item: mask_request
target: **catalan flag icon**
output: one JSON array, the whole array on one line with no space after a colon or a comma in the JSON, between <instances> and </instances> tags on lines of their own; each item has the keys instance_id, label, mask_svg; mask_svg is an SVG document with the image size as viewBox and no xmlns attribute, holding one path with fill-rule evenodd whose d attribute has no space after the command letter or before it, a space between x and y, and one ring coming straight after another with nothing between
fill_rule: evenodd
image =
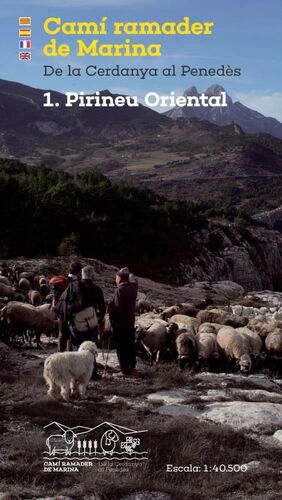
<instances>
[{"instance_id":1,"label":"catalan flag icon","mask_svg":"<svg viewBox=\"0 0 282 500\"><path fill-rule=\"evenodd\" d=\"M19 26L30 26L31 24L31 17L19 17Z\"/></svg>"},{"instance_id":2,"label":"catalan flag icon","mask_svg":"<svg viewBox=\"0 0 282 500\"><path fill-rule=\"evenodd\" d=\"M20 40L19 43L19 49L31 49L31 40Z\"/></svg>"},{"instance_id":3,"label":"catalan flag icon","mask_svg":"<svg viewBox=\"0 0 282 500\"><path fill-rule=\"evenodd\" d=\"M20 38L25 37L26 37L30 38L31 36L31 29L19 29L19 36Z\"/></svg>"}]
</instances>

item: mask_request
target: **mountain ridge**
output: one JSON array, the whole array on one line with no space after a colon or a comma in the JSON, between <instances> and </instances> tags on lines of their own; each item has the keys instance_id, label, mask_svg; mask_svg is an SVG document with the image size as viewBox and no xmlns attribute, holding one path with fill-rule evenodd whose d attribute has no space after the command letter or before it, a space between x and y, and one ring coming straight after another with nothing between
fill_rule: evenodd
<instances>
[{"instance_id":1,"label":"mountain ridge","mask_svg":"<svg viewBox=\"0 0 282 500\"><path fill-rule=\"evenodd\" d=\"M175 107L163 114L173 119L194 117L214 123L221 126L235 123L241 127L244 132L249 133L269 133L275 137L282 138L282 123L272 117L268 117L246 106L239 101L234 102L230 96L226 93L228 108L196 107ZM208 87L204 93L209 96L213 95L217 96L226 91L220 84L215 84ZM183 96L199 96L200 94L194 85L185 90Z\"/></svg>"},{"instance_id":2,"label":"mountain ridge","mask_svg":"<svg viewBox=\"0 0 282 500\"><path fill-rule=\"evenodd\" d=\"M47 135L52 133L51 129L38 128L38 121L54 122L61 127L60 133L70 133L74 131L78 132L83 125L92 128L96 128L104 124L110 124L114 122L125 123L129 121L152 122L158 125L166 124L166 119L190 118L195 117L222 126L229 125L235 123L246 133L269 133L275 137L282 138L282 123L272 117L265 116L257 111L251 109L238 101L234 102L230 96L226 93L228 108L201 107L176 107L164 113L160 113L139 103L139 107L133 108L125 106L121 108L72 108L47 108L43 108L43 93L52 92L52 96L58 103L63 104L65 97L63 93L54 90L34 88L21 83L0 79L0 104L2 112L0 119L0 130L4 128L15 128L16 130L33 127L34 132L43 133ZM226 91L220 84L213 84L206 89L205 94L217 96ZM184 91L184 96L200 96L196 86L191 86ZM121 95L113 93L107 89L99 91L101 95ZM60 134L57 128L53 135Z\"/></svg>"},{"instance_id":3,"label":"mountain ridge","mask_svg":"<svg viewBox=\"0 0 282 500\"><path fill-rule=\"evenodd\" d=\"M44 165L53 169L74 173L98 171L116 183L124 181L132 185L142 185L167 198L188 201L197 200L219 208L229 206L246 209L251 214L275 208L282 204L282 197L279 188L282 176L282 140L268 134L247 134L238 123L221 126L206 120L193 117L174 120L143 106L123 108L40 108L43 91L12 82L0 80L0 104L5 112L0 115L0 157L16 158L29 166ZM222 86L209 87L209 92L221 92ZM195 92L195 88L189 88L186 92ZM59 92L57 100L65 98Z\"/></svg>"},{"instance_id":4,"label":"mountain ridge","mask_svg":"<svg viewBox=\"0 0 282 500\"><path fill-rule=\"evenodd\" d=\"M0 80L0 106L2 110L0 118L0 130L23 132L31 130L35 133L42 133L48 135L55 135L77 133L82 133L83 127L96 128L114 123L126 123L131 121L139 123L150 122L156 124L162 124L168 122L168 118L141 104L137 107L133 108L127 106L110 108L100 107L85 108L77 106L73 108L68 108L64 107L65 97L63 93L47 89L37 89L20 83ZM53 100L59 103L61 107L43 107L44 98L43 94L51 91ZM42 122L55 124L52 131L52 127L46 128L38 126L38 123L42 124ZM101 90L99 95L110 95L114 96L121 95L112 93L108 90Z\"/></svg>"}]
</instances>

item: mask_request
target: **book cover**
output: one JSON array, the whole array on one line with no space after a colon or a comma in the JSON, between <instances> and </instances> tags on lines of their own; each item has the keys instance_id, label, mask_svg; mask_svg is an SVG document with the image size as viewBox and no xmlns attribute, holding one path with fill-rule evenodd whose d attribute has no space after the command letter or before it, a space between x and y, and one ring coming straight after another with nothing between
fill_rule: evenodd
<instances>
[{"instance_id":1,"label":"book cover","mask_svg":"<svg viewBox=\"0 0 282 500\"><path fill-rule=\"evenodd\" d=\"M281 29L281 1L167 0L3 0L1 4L0 166L0 500L28 499L71 500L275 500L281 498L282 476L282 154Z\"/></svg>"}]
</instances>

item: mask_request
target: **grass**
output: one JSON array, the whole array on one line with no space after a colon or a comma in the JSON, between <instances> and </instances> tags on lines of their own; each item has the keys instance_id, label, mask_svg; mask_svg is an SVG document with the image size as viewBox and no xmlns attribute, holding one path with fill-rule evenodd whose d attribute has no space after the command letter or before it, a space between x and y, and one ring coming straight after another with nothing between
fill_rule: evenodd
<instances>
[{"instance_id":1,"label":"grass","mask_svg":"<svg viewBox=\"0 0 282 500\"><path fill-rule=\"evenodd\" d=\"M5 463L0 466L1 475L5 477L6 484L11 480L18 489L19 498L28 498L28 492L32 491L47 495L66 494L78 499L84 495L99 494L101 499L118 499L131 492L143 490L168 492L176 499L200 499L227 498L227 494L234 492L245 494L248 499L256 491L268 492L279 478L278 470L266 470L270 464L281 462L282 452L262 451L258 444L241 433L213 424L204 424L189 418L174 418L162 417L141 412L137 414L130 409L122 415L121 408L115 406L112 410L112 418L120 424L135 425L138 418L138 427L149 429L144 445L150 450L150 460L147 465L138 467L129 473L111 472L104 471L95 473L92 468L85 468L79 475L79 482L77 474L47 474L42 471L40 456L44 445L44 437L40 429L28 433L21 441L15 436L9 439L10 451L7 455ZM193 464L198 466L219 464L246 463L252 460L263 461L266 468L264 473L256 471L244 473L166 473L166 464L183 465ZM72 422L81 422L80 416L71 415ZM97 415L98 421L102 415ZM84 423L89 422L89 416ZM92 407L88 413L92 414Z\"/></svg>"},{"instance_id":2,"label":"grass","mask_svg":"<svg viewBox=\"0 0 282 500\"><path fill-rule=\"evenodd\" d=\"M78 499L86 495L103 500L118 500L127 494L139 491L158 491L170 494L172 499L179 500L227 500L261 498L277 499L278 483L281 479L278 466L282 461L282 450L262 448L260 444L249 437L226 426L197 420L189 417L172 417L151 413L147 408L135 410L122 401L115 404L107 403L104 398L110 394L126 397L140 397L152 392L177 387L193 388L196 396L187 398L187 404L201 404L197 399L198 392L218 385L216 379L201 381L188 373L177 370L174 364L162 364L157 367L148 367L133 379L117 380L108 375L98 383L92 383L89 387L90 400L69 404L48 399L42 375L42 367L34 365L32 369L15 376L4 368L0 377L3 387L0 418L0 446L1 450L0 469L0 491L9 492L11 500L16 498L25 499L63 495ZM44 473L41 459L46 437L42 427L54 420L71 426L82 425L93 427L105 420L136 429L147 429L143 444L149 451L149 462L127 472L109 471L102 469L84 468L78 473ZM244 473L170 473L166 471L166 464L186 465L243 464L254 460L260 461L262 465L257 469Z\"/></svg>"}]
</instances>

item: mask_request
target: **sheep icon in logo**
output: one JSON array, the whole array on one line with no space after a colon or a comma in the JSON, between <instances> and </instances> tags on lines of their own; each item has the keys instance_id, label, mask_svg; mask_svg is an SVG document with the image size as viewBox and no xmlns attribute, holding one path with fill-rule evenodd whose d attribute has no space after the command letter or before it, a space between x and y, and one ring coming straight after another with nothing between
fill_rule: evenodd
<instances>
[{"instance_id":1,"label":"sheep icon in logo","mask_svg":"<svg viewBox=\"0 0 282 500\"><path fill-rule=\"evenodd\" d=\"M57 428L63 432L60 434L52 434L46 439L46 443L48 450L48 454L51 456L59 455L66 456L70 456L79 436L80 435L88 432L88 428L80 427L82 428L77 427L72 429L62 424L55 422L45 427L49 427L51 425L56 424Z\"/></svg>"},{"instance_id":2,"label":"sheep icon in logo","mask_svg":"<svg viewBox=\"0 0 282 500\"><path fill-rule=\"evenodd\" d=\"M142 436L148 431L144 430L135 430L108 422L103 422L93 427L78 426L72 427L56 422L52 422L43 428L48 431L49 435L46 440L46 445L47 449L43 454L45 459L51 458L58 461L66 459L74 461L85 462L107 460L148 460L148 451L144 451L144 445Z\"/></svg>"},{"instance_id":3,"label":"sheep icon in logo","mask_svg":"<svg viewBox=\"0 0 282 500\"><path fill-rule=\"evenodd\" d=\"M59 453L63 452L66 456L71 455L71 451L74 445L74 439L76 436L72 430L66 430L63 435L59 434L56 434L52 435L47 438L46 443L50 455L54 455L59 452Z\"/></svg>"},{"instance_id":4,"label":"sheep icon in logo","mask_svg":"<svg viewBox=\"0 0 282 500\"><path fill-rule=\"evenodd\" d=\"M107 430L103 435L100 442L101 449L103 450L104 455L108 454L113 455L114 450L116 447L116 445L119 440L119 438L117 434L114 430Z\"/></svg>"}]
</instances>

